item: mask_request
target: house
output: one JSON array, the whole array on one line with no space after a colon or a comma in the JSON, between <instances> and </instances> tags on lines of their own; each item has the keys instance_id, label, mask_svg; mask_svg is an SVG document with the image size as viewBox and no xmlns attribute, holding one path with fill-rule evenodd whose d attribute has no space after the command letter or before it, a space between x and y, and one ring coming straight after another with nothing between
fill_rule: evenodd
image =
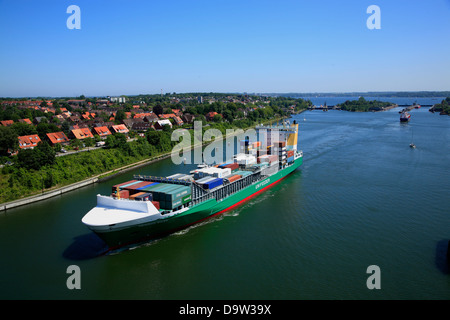
<instances>
[{"instance_id":1,"label":"house","mask_svg":"<svg viewBox=\"0 0 450 320\"><path fill-rule=\"evenodd\" d=\"M159 120L158 116L154 113L152 113L154 112L150 113L142 119L144 119L144 121L149 122L155 122Z\"/></svg>"},{"instance_id":2,"label":"house","mask_svg":"<svg viewBox=\"0 0 450 320\"><path fill-rule=\"evenodd\" d=\"M169 114L162 114L159 116L161 120L162 119L167 119L174 118L176 115L173 113Z\"/></svg>"},{"instance_id":3,"label":"house","mask_svg":"<svg viewBox=\"0 0 450 320\"><path fill-rule=\"evenodd\" d=\"M33 123L37 125L38 124L42 122L44 119L44 121L48 121L49 120L45 117L35 117Z\"/></svg>"},{"instance_id":4,"label":"house","mask_svg":"<svg viewBox=\"0 0 450 320\"><path fill-rule=\"evenodd\" d=\"M101 127L93 127L95 134L97 134L103 139L104 139L109 135L111 135L111 133L109 129L105 126L101 126Z\"/></svg>"},{"instance_id":5,"label":"house","mask_svg":"<svg viewBox=\"0 0 450 320\"><path fill-rule=\"evenodd\" d=\"M183 121L182 120L179 116L175 116L174 118L173 116L173 119L176 125L181 126L183 125Z\"/></svg>"},{"instance_id":6,"label":"house","mask_svg":"<svg viewBox=\"0 0 450 320\"><path fill-rule=\"evenodd\" d=\"M116 133L128 134L129 131L127 127L123 124L118 124L120 125L114 125L112 126L112 130L115 134Z\"/></svg>"},{"instance_id":7,"label":"house","mask_svg":"<svg viewBox=\"0 0 450 320\"><path fill-rule=\"evenodd\" d=\"M76 124L80 122L81 121L80 117L76 116L70 116L68 119L69 121Z\"/></svg>"},{"instance_id":8,"label":"house","mask_svg":"<svg viewBox=\"0 0 450 320\"><path fill-rule=\"evenodd\" d=\"M153 124L150 122L138 121L140 122L137 122L133 123L132 128L132 130L137 131L146 131L152 128Z\"/></svg>"},{"instance_id":9,"label":"house","mask_svg":"<svg viewBox=\"0 0 450 320\"><path fill-rule=\"evenodd\" d=\"M30 119L26 118L24 119L19 119L18 122L25 123L32 125L32 123Z\"/></svg>"},{"instance_id":10,"label":"house","mask_svg":"<svg viewBox=\"0 0 450 320\"><path fill-rule=\"evenodd\" d=\"M1 125L4 126L9 126L13 125L14 121L12 120L2 120L4 121L0 121Z\"/></svg>"},{"instance_id":11,"label":"house","mask_svg":"<svg viewBox=\"0 0 450 320\"><path fill-rule=\"evenodd\" d=\"M67 136L61 131L62 132L47 133L46 135L48 139L49 139L52 145L56 145L58 143L62 144L66 144L69 143L69 140Z\"/></svg>"},{"instance_id":12,"label":"house","mask_svg":"<svg viewBox=\"0 0 450 320\"><path fill-rule=\"evenodd\" d=\"M18 137L19 143L19 147L22 149L32 149L37 146L40 141L41 143L41 140L38 135L34 134L35 135L20 136Z\"/></svg>"},{"instance_id":13,"label":"house","mask_svg":"<svg viewBox=\"0 0 450 320\"><path fill-rule=\"evenodd\" d=\"M158 130L162 130L165 125L169 125L171 129L172 127L172 123L167 119L163 119L165 120L160 120L156 121L156 123L154 125L155 129Z\"/></svg>"},{"instance_id":14,"label":"house","mask_svg":"<svg viewBox=\"0 0 450 320\"><path fill-rule=\"evenodd\" d=\"M210 111L212 112L209 112L206 114L206 118L208 121L212 121L215 115L219 115L218 114L217 112Z\"/></svg>"},{"instance_id":15,"label":"house","mask_svg":"<svg viewBox=\"0 0 450 320\"><path fill-rule=\"evenodd\" d=\"M89 138L93 138L93 135L89 129L90 128L78 128L80 129L75 129L71 130L72 135L77 139L81 140L82 139Z\"/></svg>"},{"instance_id":16,"label":"house","mask_svg":"<svg viewBox=\"0 0 450 320\"><path fill-rule=\"evenodd\" d=\"M191 114L187 113L185 114L180 118L186 123L193 123L195 119L195 116Z\"/></svg>"}]
</instances>

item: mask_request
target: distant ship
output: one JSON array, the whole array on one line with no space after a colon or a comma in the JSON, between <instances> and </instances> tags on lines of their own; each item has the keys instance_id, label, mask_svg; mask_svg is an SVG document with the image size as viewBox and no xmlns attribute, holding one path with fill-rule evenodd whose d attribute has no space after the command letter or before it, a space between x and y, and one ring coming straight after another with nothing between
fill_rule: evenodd
<instances>
[{"instance_id":1,"label":"distant ship","mask_svg":"<svg viewBox=\"0 0 450 320\"><path fill-rule=\"evenodd\" d=\"M241 141L241 152L234 156L233 161L213 166L200 165L188 174L176 174L167 177L145 176L136 175L133 180L112 186L112 194L108 196L97 195L97 206L90 210L81 220L84 224L106 242L110 250L160 237L226 211L257 195L287 176L301 165L303 160L303 153L297 149L298 126L295 122L292 126L255 127L257 132L261 131L279 131L279 141L267 141L266 145L260 141L252 142L245 140ZM266 138L271 138L269 133Z\"/></svg>"},{"instance_id":2,"label":"distant ship","mask_svg":"<svg viewBox=\"0 0 450 320\"><path fill-rule=\"evenodd\" d=\"M402 112L400 116L400 122L406 122L410 121L411 116L408 112L404 111L406 112Z\"/></svg>"}]
</instances>

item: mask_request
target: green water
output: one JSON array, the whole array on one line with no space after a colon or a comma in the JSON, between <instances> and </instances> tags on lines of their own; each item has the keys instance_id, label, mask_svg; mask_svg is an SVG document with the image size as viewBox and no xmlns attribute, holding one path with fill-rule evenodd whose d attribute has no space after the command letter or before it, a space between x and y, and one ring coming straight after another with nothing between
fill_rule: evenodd
<instances>
[{"instance_id":1,"label":"green water","mask_svg":"<svg viewBox=\"0 0 450 320\"><path fill-rule=\"evenodd\" d=\"M80 221L84 214L95 205L95 194L108 194L113 184L131 179L133 174L167 175L192 170L193 165L174 166L170 159L127 173L106 182L83 188L52 199L0 213L0 299L450 299L450 276L445 258L447 243L450 238L450 117L429 113L427 107L411 111L412 119L408 124L400 124L398 110L374 113L353 113L341 111L309 111L293 117L300 122L299 146L304 152L304 165L280 183L238 208L188 229L141 246L109 255L97 255L102 249L102 243ZM76 264L81 270L81 289L68 290L66 268ZM369 265L379 265L381 289L369 290L366 285ZM417 145L416 150L408 147L412 141Z\"/></svg>"}]
</instances>

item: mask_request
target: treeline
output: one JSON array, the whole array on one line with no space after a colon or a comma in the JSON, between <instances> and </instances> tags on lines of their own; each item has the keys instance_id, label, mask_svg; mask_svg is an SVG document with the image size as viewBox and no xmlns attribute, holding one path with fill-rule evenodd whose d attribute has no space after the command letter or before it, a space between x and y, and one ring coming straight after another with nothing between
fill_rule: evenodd
<instances>
[{"instance_id":1,"label":"treeline","mask_svg":"<svg viewBox=\"0 0 450 320\"><path fill-rule=\"evenodd\" d=\"M361 97L357 100L348 100L343 103L339 104L336 105L342 109L340 110L353 111L365 112L370 111L377 111L382 110L385 108L393 105L394 104L390 102L386 102L375 100L371 100L369 101L364 98L365 97Z\"/></svg>"}]
</instances>

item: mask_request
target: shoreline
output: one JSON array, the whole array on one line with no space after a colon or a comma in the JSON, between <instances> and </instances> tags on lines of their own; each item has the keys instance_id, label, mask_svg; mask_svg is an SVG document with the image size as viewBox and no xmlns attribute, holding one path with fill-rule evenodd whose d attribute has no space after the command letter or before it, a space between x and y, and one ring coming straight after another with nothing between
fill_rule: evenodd
<instances>
[{"instance_id":1,"label":"shoreline","mask_svg":"<svg viewBox=\"0 0 450 320\"><path fill-rule=\"evenodd\" d=\"M81 181L77 182L61 187L42 192L42 193L29 196L19 199L3 203L0 204L0 212L5 212L9 209L11 209L44 200L84 187L88 185L106 181L118 175L137 168L171 157L171 152L157 156L155 158L143 160L112 170L99 174L93 177L87 178ZM290 117L291 116L286 116L267 121L264 123L279 121ZM192 145L190 150L200 147L203 147L211 142L203 142L203 145ZM246 130L255 126L253 126L242 130ZM301 110L297 114L302 112L306 110ZM229 135L224 135L224 139Z\"/></svg>"}]
</instances>

